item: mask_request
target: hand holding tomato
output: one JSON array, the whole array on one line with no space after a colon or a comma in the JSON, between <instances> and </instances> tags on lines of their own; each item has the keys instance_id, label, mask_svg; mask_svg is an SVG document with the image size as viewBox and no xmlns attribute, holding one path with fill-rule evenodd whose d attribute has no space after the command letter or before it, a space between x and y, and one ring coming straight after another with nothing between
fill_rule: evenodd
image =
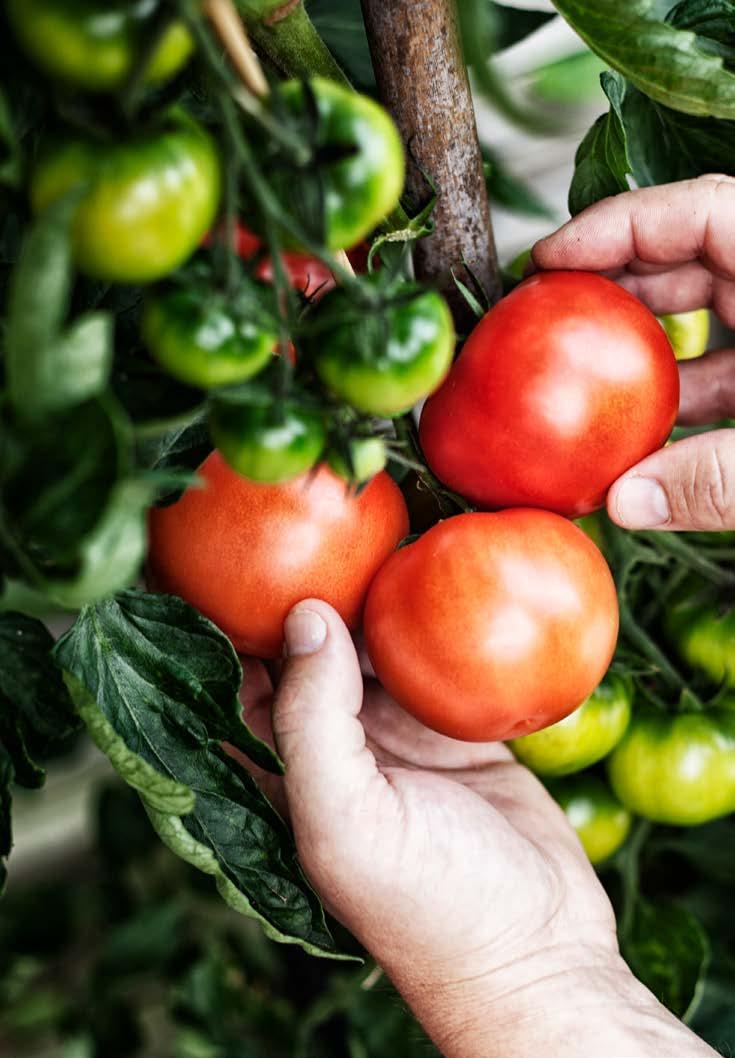
<instances>
[{"instance_id":1,"label":"hand holding tomato","mask_svg":"<svg viewBox=\"0 0 735 1058\"><path fill-rule=\"evenodd\" d=\"M671 1016L633 976L619 957L612 908L564 814L538 780L497 743L461 743L428 730L396 706L372 677L364 681L351 638L334 611L318 599L300 602L286 619L285 632L289 656L275 694L262 665L246 661L243 702L246 718L261 737L274 739L286 766L285 780L266 778L268 795L289 812L302 865L330 911L359 938L394 982L445 1058L525 1058L530 1054L611 1058L640 1053L641 1022L645 1020L647 1054L704 1057L714 1053Z\"/></svg>"},{"instance_id":2,"label":"hand holding tomato","mask_svg":"<svg viewBox=\"0 0 735 1058\"><path fill-rule=\"evenodd\" d=\"M727 326L735 327L735 265L731 252L735 221L735 179L726 176L709 175L693 180L637 190L603 200L579 214L557 232L536 244L531 255L537 269L582 269L606 272L658 314L678 313L709 306ZM649 456L627 471L610 490L607 501L610 517L626 529L715 530L735 529L735 429L693 435ZM735 349L722 349L679 365L681 388L679 420L683 425L705 425L735 414Z\"/></svg>"}]
</instances>

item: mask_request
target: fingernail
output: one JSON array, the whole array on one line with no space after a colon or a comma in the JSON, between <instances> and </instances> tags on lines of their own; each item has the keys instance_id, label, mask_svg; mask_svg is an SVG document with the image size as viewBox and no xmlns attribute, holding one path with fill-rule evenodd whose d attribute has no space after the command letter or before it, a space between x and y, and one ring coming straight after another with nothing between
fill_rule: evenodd
<instances>
[{"instance_id":1,"label":"fingernail","mask_svg":"<svg viewBox=\"0 0 735 1058\"><path fill-rule=\"evenodd\" d=\"M288 656L304 656L316 653L323 646L327 635L327 626L323 618L316 612L306 609L300 609L291 612L286 619L284 626L284 631Z\"/></svg>"},{"instance_id":2,"label":"fingernail","mask_svg":"<svg viewBox=\"0 0 735 1058\"><path fill-rule=\"evenodd\" d=\"M628 527L634 529L649 529L664 525L672 518L667 496L663 488L656 480L643 477L631 477L624 480L616 491L615 506L619 520Z\"/></svg>"}]
</instances>

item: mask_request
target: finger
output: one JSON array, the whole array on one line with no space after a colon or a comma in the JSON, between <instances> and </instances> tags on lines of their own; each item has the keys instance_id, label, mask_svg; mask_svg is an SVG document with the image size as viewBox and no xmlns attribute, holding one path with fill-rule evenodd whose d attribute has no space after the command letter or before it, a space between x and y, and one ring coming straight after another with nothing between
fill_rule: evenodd
<instances>
[{"instance_id":1,"label":"finger","mask_svg":"<svg viewBox=\"0 0 735 1058\"><path fill-rule=\"evenodd\" d=\"M596 271L624 266L636 259L647 263L679 264L698 259L724 276L733 277L731 248L735 234L735 181L728 177L715 174L701 178L627 192L602 200L580 213L556 232L536 243L532 250L533 262L541 269L582 269Z\"/></svg>"},{"instance_id":2,"label":"finger","mask_svg":"<svg viewBox=\"0 0 735 1058\"><path fill-rule=\"evenodd\" d=\"M618 283L645 303L656 314L685 312L709 306L726 325L735 327L735 282L716 275L699 262L692 262L659 274L634 275L626 271L615 277Z\"/></svg>"},{"instance_id":3,"label":"finger","mask_svg":"<svg viewBox=\"0 0 735 1058\"><path fill-rule=\"evenodd\" d=\"M284 628L288 654L274 704L273 724L277 747L286 767L285 781L292 819L297 834L321 837L344 818L346 806L357 806L370 784L380 776L375 760L366 745L364 729L358 718L362 703L363 683L356 652L349 632L340 618L330 606L318 600L307 600L295 606L286 620Z\"/></svg>"},{"instance_id":4,"label":"finger","mask_svg":"<svg viewBox=\"0 0 735 1058\"><path fill-rule=\"evenodd\" d=\"M735 349L720 349L693 360L679 363L681 394L678 421L684 425L704 425L735 415Z\"/></svg>"},{"instance_id":5,"label":"finger","mask_svg":"<svg viewBox=\"0 0 735 1058\"><path fill-rule=\"evenodd\" d=\"M651 529L717 531L735 529L735 430L720 430L687 438L655 453L630 470L612 486L607 499L608 514L617 524L630 529Z\"/></svg>"}]
</instances>

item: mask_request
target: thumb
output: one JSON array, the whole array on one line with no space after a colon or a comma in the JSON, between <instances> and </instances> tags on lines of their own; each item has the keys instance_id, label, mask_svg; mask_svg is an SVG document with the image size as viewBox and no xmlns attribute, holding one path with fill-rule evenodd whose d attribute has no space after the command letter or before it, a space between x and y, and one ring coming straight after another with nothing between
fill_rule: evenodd
<instances>
[{"instance_id":1,"label":"thumb","mask_svg":"<svg viewBox=\"0 0 735 1058\"><path fill-rule=\"evenodd\" d=\"M725 429L693 436L666 447L643 460L615 482L608 493L607 502L608 513L614 522L627 529L650 529L716 531L735 529L735 430Z\"/></svg>"},{"instance_id":2,"label":"thumb","mask_svg":"<svg viewBox=\"0 0 735 1058\"><path fill-rule=\"evenodd\" d=\"M297 604L287 617L284 628L288 657L284 667L273 707L273 728L278 750L286 766L285 782L291 817L298 838L329 833L329 827L343 816L345 804L353 803L377 772L376 761L366 745L364 729L358 718L362 705L363 685L359 663L350 634L337 613L326 603L312 599Z\"/></svg>"}]
</instances>

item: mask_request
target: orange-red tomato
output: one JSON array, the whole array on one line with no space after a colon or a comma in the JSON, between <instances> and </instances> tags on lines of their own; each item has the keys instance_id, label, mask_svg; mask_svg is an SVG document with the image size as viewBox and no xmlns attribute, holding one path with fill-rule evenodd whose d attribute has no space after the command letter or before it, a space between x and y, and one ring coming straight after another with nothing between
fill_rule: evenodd
<instances>
[{"instance_id":1,"label":"orange-red tomato","mask_svg":"<svg viewBox=\"0 0 735 1058\"><path fill-rule=\"evenodd\" d=\"M618 627L618 607L614 584L605 559L585 534L571 522L548 511L513 509L501 512L458 515L436 525L415 542L402 548L383 565L369 591L364 620L366 646L377 676L391 695L421 722L450 737L471 741L507 740L541 729L571 713L597 687L614 653Z\"/></svg>"},{"instance_id":2,"label":"orange-red tomato","mask_svg":"<svg viewBox=\"0 0 735 1058\"><path fill-rule=\"evenodd\" d=\"M366 592L374 574L408 531L407 510L400 490L385 472L378 474L358 496L348 491L343 480L323 465L316 472L279 485L258 485L237 475L215 451L199 468L204 488L190 487L176 504L150 512L149 578L154 589L181 596L216 624L229 636L238 651L262 657L279 657L283 642L283 621L293 605L307 597L319 597L333 605L351 628L358 625Z\"/></svg>"},{"instance_id":3,"label":"orange-red tomato","mask_svg":"<svg viewBox=\"0 0 735 1058\"><path fill-rule=\"evenodd\" d=\"M674 424L680 395L676 362L668 338L652 313L633 296L605 277L583 272L552 272L533 275L499 303L476 326L443 386L426 403L419 428L425 456L435 473L451 487L485 509L521 506L541 507L575 518L603 505L608 487L624 472L664 443Z\"/></svg>"}]
</instances>

